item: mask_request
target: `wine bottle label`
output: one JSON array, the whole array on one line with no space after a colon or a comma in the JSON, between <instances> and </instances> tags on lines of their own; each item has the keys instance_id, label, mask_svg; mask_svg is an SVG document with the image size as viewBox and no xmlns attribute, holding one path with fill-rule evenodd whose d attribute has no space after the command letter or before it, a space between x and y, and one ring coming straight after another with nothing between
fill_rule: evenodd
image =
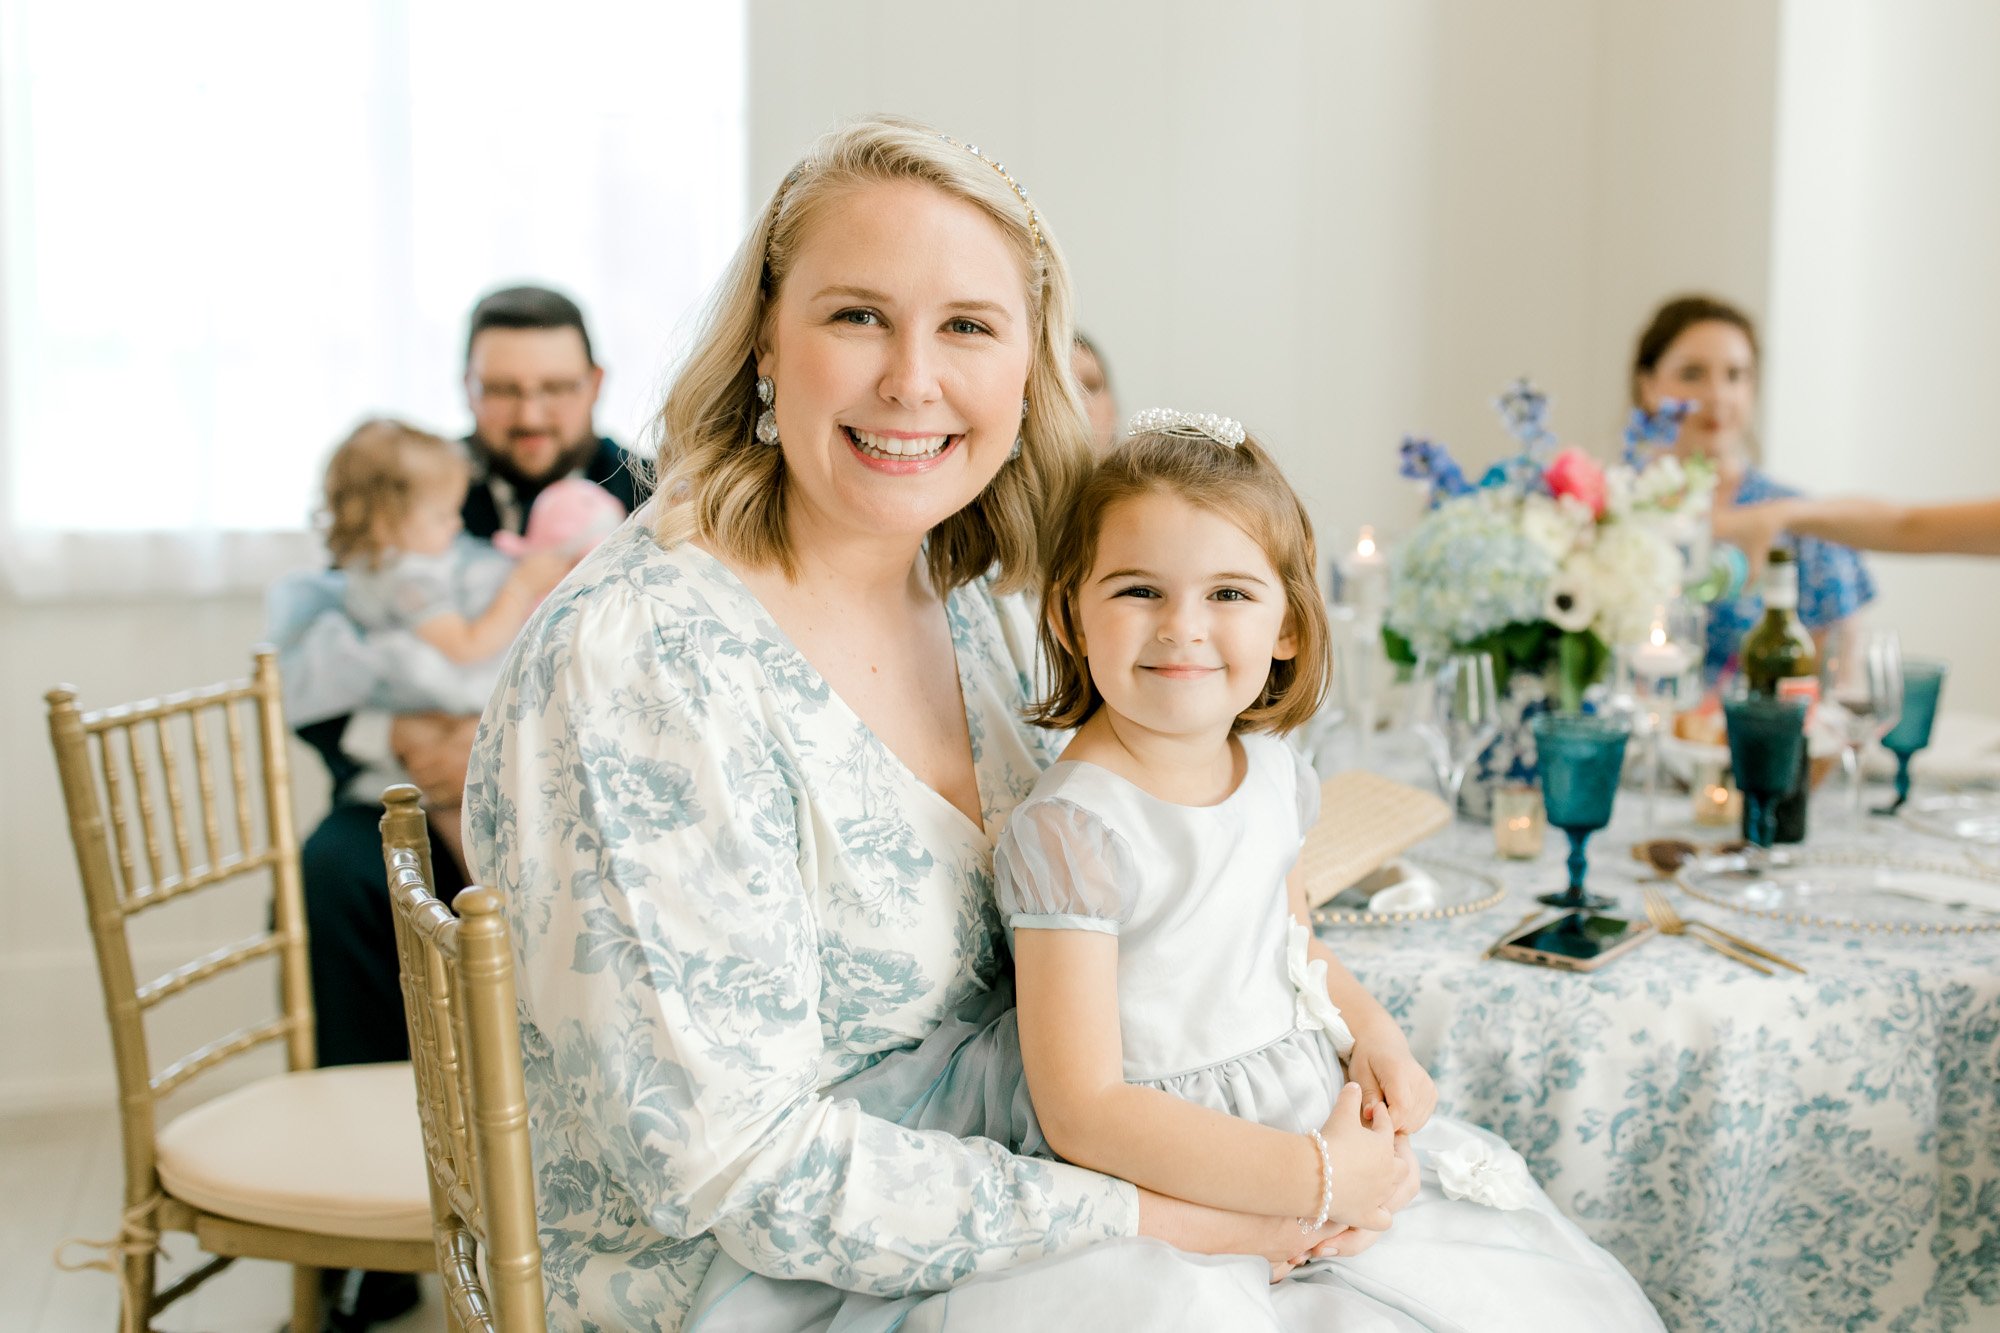
<instances>
[{"instance_id":1,"label":"wine bottle label","mask_svg":"<svg viewBox=\"0 0 2000 1333\"><path fill-rule=\"evenodd\" d=\"M1767 570L1763 585L1763 601L1766 608L1795 609L1798 604L1798 572L1795 565L1771 565Z\"/></svg>"}]
</instances>

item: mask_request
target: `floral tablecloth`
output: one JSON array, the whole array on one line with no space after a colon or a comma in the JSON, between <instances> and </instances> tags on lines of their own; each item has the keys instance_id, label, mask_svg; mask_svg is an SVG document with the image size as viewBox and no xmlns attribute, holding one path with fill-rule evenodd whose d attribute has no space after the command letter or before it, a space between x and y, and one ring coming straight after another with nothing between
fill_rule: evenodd
<instances>
[{"instance_id":1,"label":"floral tablecloth","mask_svg":"<svg viewBox=\"0 0 2000 1333\"><path fill-rule=\"evenodd\" d=\"M1403 1024L1437 1081L1443 1109L1498 1132L1523 1153L1556 1202L1626 1265L1676 1331L2000 1329L2000 933L1945 935L1862 934L1746 918L1669 890L1684 915L1709 918L1795 958L1810 974L1762 976L1685 938L1655 937L1595 973L1575 974L1480 957L1482 950L1532 906L1531 894L1561 887L1562 835L1553 830L1539 863L1496 862L1486 831L1464 821L1417 852L1442 854L1500 875L1510 892L1496 908L1444 922L1387 927L1325 926L1319 932ZM1638 916L1641 866L1630 858L1641 798L1625 792L1613 827L1593 840L1592 885ZM1955 847L1885 819L1855 833L1828 799L1816 804L1814 845L1900 847L1935 858ZM1690 826L1664 819L1660 834L1689 836Z\"/></svg>"}]
</instances>

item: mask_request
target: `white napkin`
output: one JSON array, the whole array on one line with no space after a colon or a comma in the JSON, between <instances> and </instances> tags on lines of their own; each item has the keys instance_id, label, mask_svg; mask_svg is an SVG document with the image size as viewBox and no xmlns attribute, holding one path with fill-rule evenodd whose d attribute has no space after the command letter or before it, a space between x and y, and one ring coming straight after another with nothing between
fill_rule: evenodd
<instances>
[{"instance_id":1,"label":"white napkin","mask_svg":"<svg viewBox=\"0 0 2000 1333\"><path fill-rule=\"evenodd\" d=\"M1398 882L1371 895L1367 911L1378 914L1426 910L1438 906L1441 901L1442 890L1435 878L1424 871L1405 862L1397 861L1390 864L1399 872Z\"/></svg>"}]
</instances>

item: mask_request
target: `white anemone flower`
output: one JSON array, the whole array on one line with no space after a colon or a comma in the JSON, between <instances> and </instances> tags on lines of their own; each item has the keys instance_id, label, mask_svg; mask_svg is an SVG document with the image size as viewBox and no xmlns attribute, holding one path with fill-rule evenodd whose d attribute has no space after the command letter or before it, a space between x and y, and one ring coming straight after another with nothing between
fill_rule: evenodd
<instances>
[{"instance_id":1,"label":"white anemone flower","mask_svg":"<svg viewBox=\"0 0 2000 1333\"><path fill-rule=\"evenodd\" d=\"M1583 581L1565 572L1558 576L1550 585L1543 607L1543 617L1565 632L1581 632L1589 629L1597 614L1595 599Z\"/></svg>"}]
</instances>

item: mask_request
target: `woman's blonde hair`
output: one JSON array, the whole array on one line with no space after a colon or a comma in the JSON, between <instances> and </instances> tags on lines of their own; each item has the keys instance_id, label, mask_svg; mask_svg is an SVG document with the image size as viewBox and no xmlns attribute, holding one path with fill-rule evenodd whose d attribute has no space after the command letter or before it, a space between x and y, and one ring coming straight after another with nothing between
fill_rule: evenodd
<instances>
[{"instance_id":1,"label":"woman's blonde hair","mask_svg":"<svg viewBox=\"0 0 2000 1333\"><path fill-rule=\"evenodd\" d=\"M1278 575L1286 600L1285 629L1294 637L1295 656L1273 661L1262 696L1236 718L1232 731L1268 731L1282 735L1304 724L1318 712L1331 679L1330 633L1316 577L1316 547L1309 516L1273 460L1252 436L1232 448L1207 439L1143 432L1120 443L1100 461L1060 516L1044 581L1040 639L1051 682L1042 700L1026 712L1029 721L1051 728L1075 728L1096 712L1103 700L1091 678L1087 659L1072 646L1084 642L1079 626L1079 598L1096 560L1098 542L1108 513L1120 503L1154 493L1168 494L1228 519L1258 543Z\"/></svg>"},{"instance_id":2,"label":"woman's blonde hair","mask_svg":"<svg viewBox=\"0 0 2000 1333\"><path fill-rule=\"evenodd\" d=\"M796 570L785 521L786 479L781 450L755 440L756 341L815 220L831 204L868 185L915 180L972 205L991 217L1016 253L1025 276L1032 345L1021 450L974 501L931 529L925 558L933 587L941 592L993 571L1001 591L1024 587L1039 569L1050 509L1075 483L1088 461L1089 426L1069 369L1073 336L1073 294L1064 259L1047 227L1009 177L990 160L919 123L875 117L824 135L775 191L723 277L658 417L657 487L663 496L657 536L667 546L692 537L747 565Z\"/></svg>"},{"instance_id":3,"label":"woman's blonde hair","mask_svg":"<svg viewBox=\"0 0 2000 1333\"><path fill-rule=\"evenodd\" d=\"M326 469L320 525L331 557L336 567L376 569L395 543L395 537L417 498L453 486L462 491L470 478L470 462L462 446L393 419L380 418L364 421L336 449Z\"/></svg>"}]
</instances>

